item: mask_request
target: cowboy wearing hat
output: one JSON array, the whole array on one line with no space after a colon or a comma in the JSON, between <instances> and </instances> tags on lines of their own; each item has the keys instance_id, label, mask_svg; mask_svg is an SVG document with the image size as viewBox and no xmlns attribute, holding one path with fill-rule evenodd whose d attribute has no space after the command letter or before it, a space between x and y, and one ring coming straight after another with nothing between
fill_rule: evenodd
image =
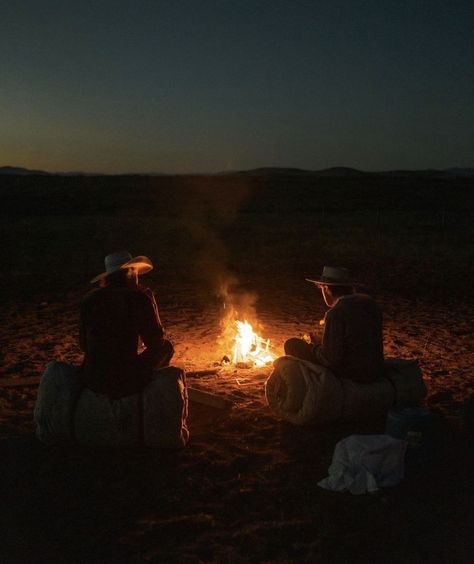
<instances>
[{"instance_id":1,"label":"cowboy wearing hat","mask_svg":"<svg viewBox=\"0 0 474 564\"><path fill-rule=\"evenodd\" d=\"M168 365L174 352L171 342L164 339L164 333L154 295L151 290L138 284L138 277L152 270L153 266L149 258L142 256L132 257L128 251L119 251L105 256L105 271L93 279L91 283L99 283L100 287L91 290L84 298L81 304L80 337L81 348L85 354L82 370L82 379L85 386L97 392L106 394L113 399L137 393L151 380L154 369ZM141 343L144 347L143 352L138 353Z\"/></svg>"},{"instance_id":2,"label":"cowboy wearing hat","mask_svg":"<svg viewBox=\"0 0 474 564\"><path fill-rule=\"evenodd\" d=\"M306 280L321 289L324 301L330 309L326 312L324 320L324 331L320 343L315 333L311 335L311 344L302 339L294 338L287 340L284 346L286 354L329 367L337 376L360 382L372 382L382 375L384 358L383 353L382 314L376 303L370 296L356 292L348 270L344 268L324 266L321 277Z\"/></svg>"}]
</instances>

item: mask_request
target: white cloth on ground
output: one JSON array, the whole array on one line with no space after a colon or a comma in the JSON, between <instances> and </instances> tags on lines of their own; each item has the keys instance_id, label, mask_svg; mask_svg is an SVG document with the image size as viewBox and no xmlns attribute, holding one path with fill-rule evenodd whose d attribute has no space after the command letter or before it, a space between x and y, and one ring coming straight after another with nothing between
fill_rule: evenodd
<instances>
[{"instance_id":1,"label":"white cloth on ground","mask_svg":"<svg viewBox=\"0 0 474 564\"><path fill-rule=\"evenodd\" d=\"M388 487L397 485L404 476L404 459L406 448L406 441L395 439L387 435L351 435L339 441L336 445L331 464L328 470L329 475L317 484L321 487L332 491L348 491L353 494L362 494L376 491L381 487Z\"/></svg>"}]
</instances>

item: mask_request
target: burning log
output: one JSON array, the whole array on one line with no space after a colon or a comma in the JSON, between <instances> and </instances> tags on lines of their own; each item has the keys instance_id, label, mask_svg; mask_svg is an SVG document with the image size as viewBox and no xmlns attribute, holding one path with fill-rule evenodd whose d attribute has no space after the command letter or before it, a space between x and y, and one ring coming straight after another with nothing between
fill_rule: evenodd
<instances>
[{"instance_id":1,"label":"burning log","mask_svg":"<svg viewBox=\"0 0 474 564\"><path fill-rule=\"evenodd\" d=\"M275 358L270 352L270 339L264 339L255 333L251 324L247 321L235 321L236 325L237 333L235 337L233 350L232 363L238 367L250 367L254 366L261 367L272 362Z\"/></svg>"}]
</instances>

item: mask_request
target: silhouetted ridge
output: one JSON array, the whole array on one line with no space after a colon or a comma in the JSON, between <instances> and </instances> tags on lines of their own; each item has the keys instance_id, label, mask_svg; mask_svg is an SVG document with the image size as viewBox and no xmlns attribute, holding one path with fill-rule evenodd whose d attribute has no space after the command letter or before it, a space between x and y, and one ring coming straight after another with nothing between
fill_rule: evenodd
<instances>
[{"instance_id":1,"label":"silhouetted ridge","mask_svg":"<svg viewBox=\"0 0 474 564\"><path fill-rule=\"evenodd\" d=\"M331 167L331 168L320 170L314 173L320 176L335 176L339 177L344 176L361 176L369 173L352 168L346 167Z\"/></svg>"},{"instance_id":2,"label":"silhouetted ridge","mask_svg":"<svg viewBox=\"0 0 474 564\"><path fill-rule=\"evenodd\" d=\"M297 168L285 167L261 167L259 168L241 171L225 172L220 174L254 175L283 175L281 176L290 175L304 175L313 174L313 171L306 170Z\"/></svg>"},{"instance_id":3,"label":"silhouetted ridge","mask_svg":"<svg viewBox=\"0 0 474 564\"><path fill-rule=\"evenodd\" d=\"M215 173L169 173L149 172L139 173L135 172L114 174L106 173L95 173L79 171L63 172L49 172L41 170L34 170L21 167L3 166L0 170L0 175L25 176L39 175L48 176L77 177L157 177L204 176L250 176L293 177L293 176L338 178L371 177L418 178L432 177L437 178L474 178L474 168L466 167L454 167L445 169L405 170L373 171L365 171L348 167L334 167L318 170L309 170L292 167L262 167L246 170L223 171Z\"/></svg>"},{"instance_id":4,"label":"silhouetted ridge","mask_svg":"<svg viewBox=\"0 0 474 564\"><path fill-rule=\"evenodd\" d=\"M13 175L47 175L51 173L39 170L32 170L20 167L5 166L0 168L0 174Z\"/></svg>"}]
</instances>

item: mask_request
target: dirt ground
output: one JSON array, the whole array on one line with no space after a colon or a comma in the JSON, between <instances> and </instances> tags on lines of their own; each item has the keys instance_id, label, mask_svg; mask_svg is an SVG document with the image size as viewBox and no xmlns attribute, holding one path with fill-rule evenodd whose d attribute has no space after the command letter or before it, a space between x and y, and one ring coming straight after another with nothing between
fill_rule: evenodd
<instances>
[{"instance_id":1,"label":"dirt ground","mask_svg":"<svg viewBox=\"0 0 474 564\"><path fill-rule=\"evenodd\" d=\"M0 561L7 563L122 564L188 562L358 562L420 564L436 562L471 563L473 551L472 445L472 403L474 379L474 328L472 228L473 180L445 180L428 177L384 178L235 177L96 178L16 177L0 181L1 288L0 331ZM101 271L103 255L121 248L150 256L157 266L146 282L156 293L163 324L176 349L174 361L191 371L215 367L229 347L219 338L226 294L220 285L235 274L248 296L258 295L258 301L247 299L245 315L258 324L261 336L271 339L273 354L281 355L285 339L312 331L326 311L319 293L303 278L320 273L323 264L346 265L366 284L384 311L385 356L419 359L428 391L425 403L436 415L434 450L422 456L408 453L405 478L399 486L370 495L355 496L322 490L316 483L326 476L336 442L349 434L384 432L384 420L326 427L294 427L278 419L265 404L264 383L272 369L222 369L218 374L189 379L189 384L231 399L233 409L219 410L190 404L190 445L178 452L133 449L101 450L47 447L35 439L32 415L36 397L36 386L2 387L7 378L39 377L50 359L81 363L78 341L78 306L91 278Z\"/></svg>"},{"instance_id":2,"label":"dirt ground","mask_svg":"<svg viewBox=\"0 0 474 564\"><path fill-rule=\"evenodd\" d=\"M189 384L224 396L234 402L234 408L225 412L191 404L189 446L180 452L158 452L150 450L92 451L46 447L35 440L32 413L36 392L35 387L1 388L0 448L3 468L1 526L3 562L118 562L469 562L472 552L471 462L468 439L461 431L462 406L473 390L474 356L472 352L472 306L455 312L450 309L378 296L385 315L385 355L419 359L429 391L426 403L439 415L436 452L422 459L407 459L406 477L399 487L360 497L323 491L316 485L327 473L335 443L341 438L355 432L383 432L383 420L334 428L295 428L277 419L265 403L264 382L272 368L247 369L224 368L218 374L189 380ZM71 291L61 300L47 294L7 308L0 342L3 353L4 377L38 376L51 358L77 363L81 358L77 343L78 305L81 295ZM176 348L175 360L190 370L210 368L222 357L219 320L222 312L218 306L203 309L193 298L191 286L157 288L163 322ZM287 297L292 280L261 288L264 298L256 309L263 336L271 338L275 354L280 354L285 338L307 332L325 312L322 301L313 288L289 301Z\"/></svg>"}]
</instances>

